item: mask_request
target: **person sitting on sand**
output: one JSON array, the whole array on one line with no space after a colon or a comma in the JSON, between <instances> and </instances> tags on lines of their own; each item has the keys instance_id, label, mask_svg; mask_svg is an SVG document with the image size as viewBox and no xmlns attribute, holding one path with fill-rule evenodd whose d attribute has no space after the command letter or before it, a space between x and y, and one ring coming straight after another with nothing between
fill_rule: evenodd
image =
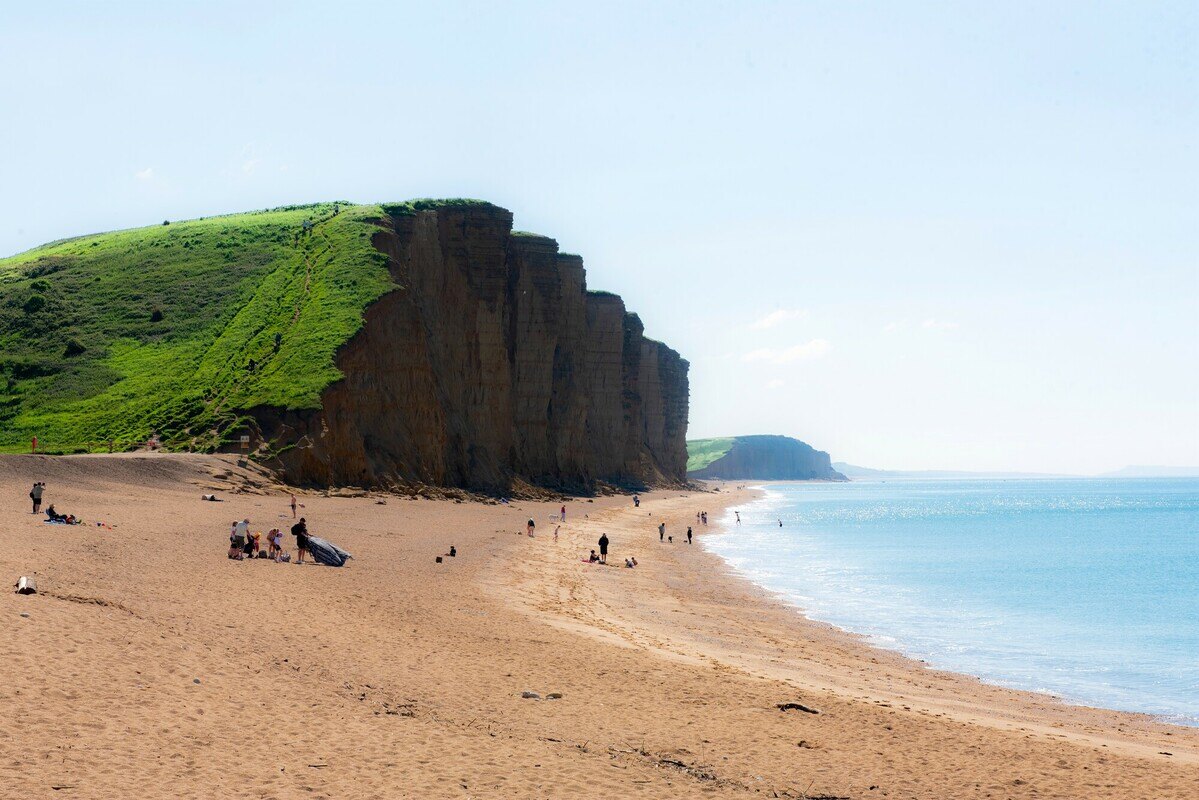
<instances>
[{"instance_id":1,"label":"person sitting on sand","mask_svg":"<svg viewBox=\"0 0 1199 800\"><path fill-rule=\"evenodd\" d=\"M591 549L588 561L590 563L599 563L600 559L595 550Z\"/></svg>"},{"instance_id":2,"label":"person sitting on sand","mask_svg":"<svg viewBox=\"0 0 1199 800\"><path fill-rule=\"evenodd\" d=\"M296 537L297 549L298 551L296 563L302 564L304 555L308 548L308 532L305 518L300 518L299 522L291 528L292 535Z\"/></svg>"}]
</instances>

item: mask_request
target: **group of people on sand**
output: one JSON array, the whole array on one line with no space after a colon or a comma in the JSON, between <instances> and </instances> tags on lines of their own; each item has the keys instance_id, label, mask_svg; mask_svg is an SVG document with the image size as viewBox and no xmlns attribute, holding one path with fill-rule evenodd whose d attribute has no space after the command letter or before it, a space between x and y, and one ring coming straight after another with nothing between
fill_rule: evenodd
<instances>
[{"instance_id":1,"label":"group of people on sand","mask_svg":"<svg viewBox=\"0 0 1199 800\"><path fill-rule=\"evenodd\" d=\"M250 532L250 519L246 518L240 521L234 520L231 525L228 558L236 560L255 559L270 559L280 563L291 562L291 554L283 548L283 532L278 528L272 528L266 535L266 547L262 548L262 532ZM297 553L296 563L302 564L309 547L309 538L305 518L301 518L291 529L291 534L296 537Z\"/></svg>"},{"instance_id":2,"label":"group of people on sand","mask_svg":"<svg viewBox=\"0 0 1199 800\"><path fill-rule=\"evenodd\" d=\"M47 518L44 522L56 524L78 525L82 524L82 520L72 514L60 514L55 508L53 502L47 506L45 513ZM40 480L33 484L29 494L32 505L32 513L37 514L40 510L45 491L46 484Z\"/></svg>"}]
</instances>

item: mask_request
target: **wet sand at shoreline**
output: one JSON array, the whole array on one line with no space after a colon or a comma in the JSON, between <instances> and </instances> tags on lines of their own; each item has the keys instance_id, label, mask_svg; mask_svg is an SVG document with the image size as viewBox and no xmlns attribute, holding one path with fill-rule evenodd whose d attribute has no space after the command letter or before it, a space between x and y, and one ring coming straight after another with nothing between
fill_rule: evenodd
<instances>
[{"instance_id":1,"label":"wet sand at shoreline","mask_svg":"<svg viewBox=\"0 0 1199 800\"><path fill-rule=\"evenodd\" d=\"M696 512L747 500L746 492L652 492L637 510L626 496L571 501L558 543L550 517L561 504L517 501L507 505L367 497L301 496L312 530L355 554L344 569L227 560L228 522L249 515L254 531L291 525L286 496L253 475L254 493L230 494L243 480L225 459L177 456L36 458L4 455L0 460L0 579L36 574L41 594L0 598L0 785L17 797L751 797L1192 797L1199 782L1199 731L1163 725L1143 716L1076 707L933 670L816 622L731 574L720 559L681 539ZM24 500L34 478L48 481L46 499L59 509L114 527L44 525ZM580 563L603 530L612 540L609 566ZM656 525L665 518L675 544L658 544ZM789 701L819 709L818 715L776 707ZM199 501L212 486L226 502ZM537 521L537 537L523 535L529 517ZM628 554L638 557L637 569L620 567ZM454 544L460 556L434 562Z\"/></svg>"}]
</instances>

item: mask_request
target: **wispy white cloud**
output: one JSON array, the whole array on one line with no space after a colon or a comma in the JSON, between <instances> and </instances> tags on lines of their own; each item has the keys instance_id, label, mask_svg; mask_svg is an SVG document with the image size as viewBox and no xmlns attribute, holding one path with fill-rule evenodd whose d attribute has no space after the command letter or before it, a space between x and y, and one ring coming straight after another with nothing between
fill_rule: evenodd
<instances>
[{"instance_id":1,"label":"wispy white cloud","mask_svg":"<svg viewBox=\"0 0 1199 800\"><path fill-rule=\"evenodd\" d=\"M777 365L783 365L803 360L810 360L823 357L830 351L831 345L827 340L818 338L786 348L762 348L751 351L742 356L742 360L746 362L765 362Z\"/></svg>"},{"instance_id":2,"label":"wispy white cloud","mask_svg":"<svg viewBox=\"0 0 1199 800\"><path fill-rule=\"evenodd\" d=\"M807 312L803 309L778 309L754 321L750 327L756 330L762 330L770 328L787 321L804 317Z\"/></svg>"},{"instance_id":3,"label":"wispy white cloud","mask_svg":"<svg viewBox=\"0 0 1199 800\"><path fill-rule=\"evenodd\" d=\"M942 320L938 320L930 318L924 320L921 324L921 328L932 330L953 330L959 327L957 322Z\"/></svg>"},{"instance_id":4,"label":"wispy white cloud","mask_svg":"<svg viewBox=\"0 0 1199 800\"><path fill-rule=\"evenodd\" d=\"M252 158L254 159L248 159L244 161L241 167L243 174L247 174L253 173L262 159Z\"/></svg>"},{"instance_id":5,"label":"wispy white cloud","mask_svg":"<svg viewBox=\"0 0 1199 800\"><path fill-rule=\"evenodd\" d=\"M142 181L150 181L154 179L154 170L150 166L136 172L134 174L135 179Z\"/></svg>"}]
</instances>

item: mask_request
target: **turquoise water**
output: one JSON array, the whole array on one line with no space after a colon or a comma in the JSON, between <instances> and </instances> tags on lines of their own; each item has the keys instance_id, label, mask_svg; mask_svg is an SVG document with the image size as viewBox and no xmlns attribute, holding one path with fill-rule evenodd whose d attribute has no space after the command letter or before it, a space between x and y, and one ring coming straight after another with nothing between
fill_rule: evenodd
<instances>
[{"instance_id":1,"label":"turquoise water","mask_svg":"<svg viewBox=\"0 0 1199 800\"><path fill-rule=\"evenodd\" d=\"M742 525L734 524L732 510L723 518L724 532L705 537L704 543L752 580L794 602L809 616L867 636L872 642L923 659L935 667L973 674L993 683L1057 695L1070 702L1153 714L1180 724L1199 725L1199 479L901 481L770 485L764 498L741 508Z\"/></svg>"}]
</instances>

